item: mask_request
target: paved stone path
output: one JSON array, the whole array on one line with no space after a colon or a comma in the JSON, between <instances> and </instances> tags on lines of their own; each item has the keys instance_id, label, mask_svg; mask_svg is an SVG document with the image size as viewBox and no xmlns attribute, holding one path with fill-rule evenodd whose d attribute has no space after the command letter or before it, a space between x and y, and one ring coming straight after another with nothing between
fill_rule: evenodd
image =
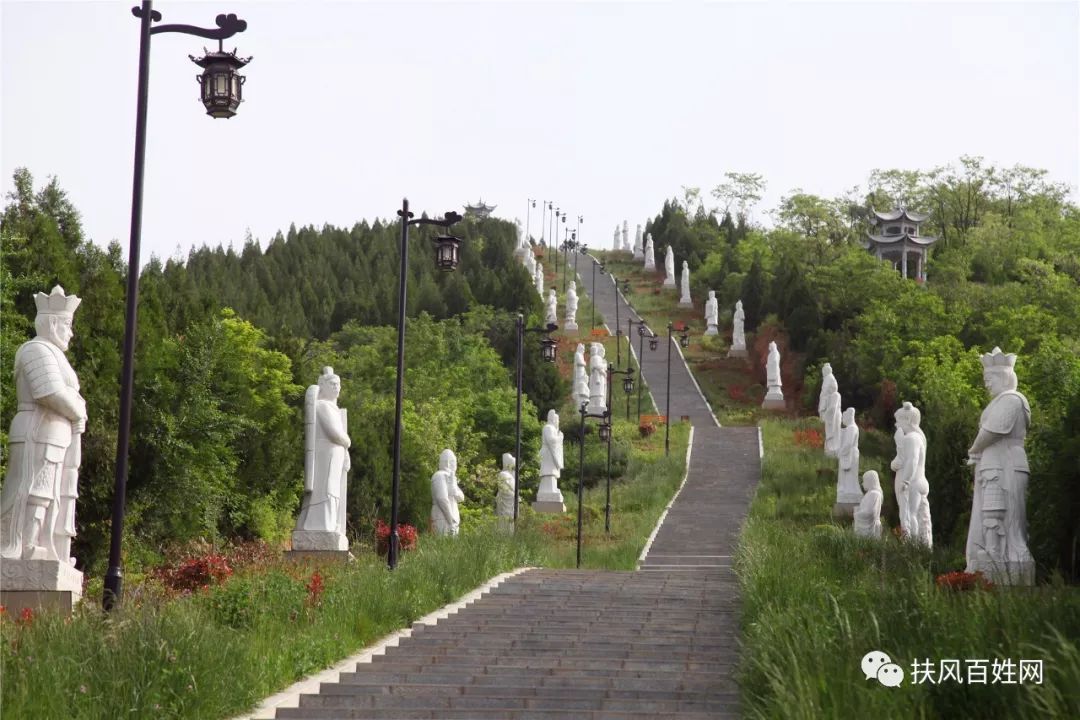
<instances>
[{"instance_id":1,"label":"paved stone path","mask_svg":"<svg viewBox=\"0 0 1080 720\"><path fill-rule=\"evenodd\" d=\"M510 578L459 611L434 625L416 625L411 636L331 683L323 683L318 694L301 695L299 708L278 709L277 718L459 718L617 720L735 718L739 716L734 670L738 657L738 586L732 566L739 530L760 472L757 428L719 428L673 351L672 415L689 414L696 426L687 480L672 504L637 572L530 570ZM646 361L644 371L656 393L658 371L667 373L665 363ZM685 374L677 380L676 361Z\"/></svg>"},{"instance_id":2,"label":"paved stone path","mask_svg":"<svg viewBox=\"0 0 1080 720\"><path fill-rule=\"evenodd\" d=\"M638 322L642 319L616 290L610 275L592 271L594 259L590 256L583 256L578 259L577 270L580 276L580 285L588 294L596 306L597 318L602 317L611 333L616 333L615 319L618 315L620 329L626 334L628 317ZM681 416L688 416L692 425L698 428L718 425L711 410L698 389L677 347L678 336L673 333L671 353L671 416L677 422ZM638 358L639 344L636 325L631 338L635 364L645 376L649 388L655 400L659 414L666 414L668 355L666 345L667 327L649 327L651 331L661 336L657 350L650 351L647 339L643 344L642 358ZM590 318L579 313L578 326L584 329L589 328ZM625 338L622 346L622 369L627 366ZM617 357L609 357L608 361L615 364ZM632 413L637 408L632 400ZM595 289L592 283L595 276Z\"/></svg>"}]
</instances>

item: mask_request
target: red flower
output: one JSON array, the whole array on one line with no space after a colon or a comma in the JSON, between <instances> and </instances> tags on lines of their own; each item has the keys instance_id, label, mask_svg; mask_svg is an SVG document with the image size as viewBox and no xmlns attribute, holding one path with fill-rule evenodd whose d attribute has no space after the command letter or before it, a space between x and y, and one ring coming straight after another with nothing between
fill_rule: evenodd
<instances>
[{"instance_id":1,"label":"red flower","mask_svg":"<svg viewBox=\"0 0 1080 720\"><path fill-rule=\"evenodd\" d=\"M324 582L320 572L316 569L312 574L310 579L306 586L308 593L308 600L310 605L317 606L321 603L321 597L324 591Z\"/></svg>"},{"instance_id":2,"label":"red flower","mask_svg":"<svg viewBox=\"0 0 1080 720\"><path fill-rule=\"evenodd\" d=\"M33 610L29 607L24 607L20 613L18 624L28 626L33 623L34 615Z\"/></svg>"},{"instance_id":3,"label":"red flower","mask_svg":"<svg viewBox=\"0 0 1080 720\"><path fill-rule=\"evenodd\" d=\"M209 553L205 555L186 558L177 564L156 568L152 574L161 580L168 589L179 592L189 592L207 588L210 584L222 582L232 575L233 571L223 554Z\"/></svg>"},{"instance_id":4,"label":"red flower","mask_svg":"<svg viewBox=\"0 0 1080 720\"><path fill-rule=\"evenodd\" d=\"M656 431L656 426L649 422L642 422L639 426L639 432L642 438L646 438L652 434Z\"/></svg>"},{"instance_id":5,"label":"red flower","mask_svg":"<svg viewBox=\"0 0 1080 720\"><path fill-rule=\"evenodd\" d=\"M793 438L796 445L812 448L822 448L824 444L824 439L820 431L812 428L807 430L798 430L794 431Z\"/></svg>"},{"instance_id":6,"label":"red flower","mask_svg":"<svg viewBox=\"0 0 1080 720\"><path fill-rule=\"evenodd\" d=\"M961 571L956 571L937 576L935 581L938 587L943 589L955 591L969 591L977 589L986 590L990 590L994 585L986 579L981 572L969 573Z\"/></svg>"},{"instance_id":7,"label":"red flower","mask_svg":"<svg viewBox=\"0 0 1080 720\"><path fill-rule=\"evenodd\" d=\"M399 548L403 550L410 550L415 549L418 535L416 528L411 525L399 522L398 527ZM389 548L390 526L380 519L377 519L375 525L375 535L377 543L377 551L381 554L386 554Z\"/></svg>"}]
</instances>

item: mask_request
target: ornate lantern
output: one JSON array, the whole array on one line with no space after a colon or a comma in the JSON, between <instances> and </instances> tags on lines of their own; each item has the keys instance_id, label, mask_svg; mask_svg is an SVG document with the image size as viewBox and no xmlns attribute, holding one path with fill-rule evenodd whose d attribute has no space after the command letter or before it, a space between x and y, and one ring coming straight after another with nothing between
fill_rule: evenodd
<instances>
[{"instance_id":1,"label":"ornate lantern","mask_svg":"<svg viewBox=\"0 0 1080 720\"><path fill-rule=\"evenodd\" d=\"M247 78L239 75L237 71L248 63L252 58L241 58L236 55L236 51L229 53L222 51L219 43L219 51L213 52L205 51L202 58L189 57L192 61L203 69L203 73L196 77L201 86L201 99L209 116L216 118L230 118L235 115L238 107L242 100L242 87Z\"/></svg>"},{"instance_id":2,"label":"ornate lantern","mask_svg":"<svg viewBox=\"0 0 1080 720\"><path fill-rule=\"evenodd\" d=\"M549 337L545 337L541 342L541 354L543 360L549 363L555 363L557 356L557 342Z\"/></svg>"},{"instance_id":3,"label":"ornate lantern","mask_svg":"<svg viewBox=\"0 0 1080 720\"><path fill-rule=\"evenodd\" d=\"M645 326L642 324L638 324L637 327L637 331L640 337L645 335Z\"/></svg>"},{"instance_id":4,"label":"ornate lantern","mask_svg":"<svg viewBox=\"0 0 1080 720\"><path fill-rule=\"evenodd\" d=\"M690 343L690 339L688 334L684 334L680 336L679 340L681 348L688 348Z\"/></svg>"},{"instance_id":5,"label":"ornate lantern","mask_svg":"<svg viewBox=\"0 0 1080 720\"><path fill-rule=\"evenodd\" d=\"M628 395L633 393L634 389L634 379L633 370L631 369L625 376L623 380L623 386L624 392Z\"/></svg>"},{"instance_id":6,"label":"ornate lantern","mask_svg":"<svg viewBox=\"0 0 1080 720\"><path fill-rule=\"evenodd\" d=\"M446 234L437 236L433 241L436 245L436 264L442 271L451 271L455 270L460 261L459 253L460 239L454 236Z\"/></svg>"},{"instance_id":7,"label":"ornate lantern","mask_svg":"<svg viewBox=\"0 0 1080 720\"><path fill-rule=\"evenodd\" d=\"M600 423L598 430L598 437L603 442L609 442L611 438L611 425L606 419Z\"/></svg>"},{"instance_id":8,"label":"ornate lantern","mask_svg":"<svg viewBox=\"0 0 1080 720\"><path fill-rule=\"evenodd\" d=\"M658 335L652 335L649 339L649 347L651 351L657 350L658 346Z\"/></svg>"}]
</instances>

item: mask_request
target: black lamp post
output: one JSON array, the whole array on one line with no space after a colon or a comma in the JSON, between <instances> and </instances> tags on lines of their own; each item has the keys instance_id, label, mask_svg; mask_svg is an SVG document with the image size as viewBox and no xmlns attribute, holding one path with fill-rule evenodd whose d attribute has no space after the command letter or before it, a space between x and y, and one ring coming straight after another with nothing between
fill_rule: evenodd
<instances>
[{"instance_id":1,"label":"black lamp post","mask_svg":"<svg viewBox=\"0 0 1080 720\"><path fill-rule=\"evenodd\" d=\"M409 209L409 201L405 198L397 214L401 219L401 235L400 250L396 393L391 510L388 561L388 568L394 569L397 563L399 546L398 523L400 472L400 451L402 428L403 391L405 347L404 342L406 313L408 256L408 228L414 225L434 225L446 231L454 224L462 219L460 214L452 211L445 213L443 220L423 218L413 219L414 215ZM450 271L455 269L459 261L459 239L449 234L441 234L434 239L436 246L436 264L441 270Z\"/></svg>"},{"instance_id":2,"label":"black lamp post","mask_svg":"<svg viewBox=\"0 0 1080 720\"><path fill-rule=\"evenodd\" d=\"M188 56L204 70L198 78L202 88L200 94L208 115L215 118L231 118L242 100L241 89L245 79L236 72L252 59L243 59L221 50L221 41L247 29L247 23L233 14L220 14L215 18L216 30L178 24L151 26L163 16L152 8L152 0L143 0L141 7L132 8L133 15L140 19L140 36L134 164L124 339L119 406L119 421L109 563L104 581L103 606L107 612L120 600L122 593L121 560L133 388L134 348L137 323L137 309L143 185L145 162L150 46L151 35L172 32L219 40L219 50L198 59Z\"/></svg>"},{"instance_id":3,"label":"black lamp post","mask_svg":"<svg viewBox=\"0 0 1080 720\"><path fill-rule=\"evenodd\" d=\"M599 436L602 441L610 442L610 408L603 413L587 413L588 402L583 402L579 410L581 418L580 427L579 481L578 486L577 540L576 556L577 568L580 568L581 560L583 517L583 489L584 467L585 422L587 418L596 418L602 421L599 427Z\"/></svg>"},{"instance_id":4,"label":"black lamp post","mask_svg":"<svg viewBox=\"0 0 1080 720\"><path fill-rule=\"evenodd\" d=\"M612 379L614 375L624 375L623 386L627 394L627 419L629 415L629 394L633 388L633 367L625 370L614 370L609 362L607 369L607 408L606 413L607 437L600 436L602 440L606 440L607 446L606 492L605 513L605 532L610 534L611 496L611 448L613 417L611 401L612 397ZM602 424L601 430L603 434L604 427Z\"/></svg>"},{"instance_id":5,"label":"black lamp post","mask_svg":"<svg viewBox=\"0 0 1080 720\"><path fill-rule=\"evenodd\" d=\"M641 420L642 392L642 388L644 383L643 370L643 344L644 338L647 328L645 321L639 320L636 321L632 318L628 318L628 330L627 334L628 340L628 356L630 352L630 343L632 343L632 329L636 324L639 343L638 362L642 369L642 380L638 385L637 409L638 421L639 425Z\"/></svg>"},{"instance_id":6,"label":"black lamp post","mask_svg":"<svg viewBox=\"0 0 1080 720\"><path fill-rule=\"evenodd\" d=\"M612 279L615 296L614 300L616 317L615 322L616 332L615 330L616 350L617 355L616 360L616 365L621 365L621 327L619 307L618 282L613 272L609 275Z\"/></svg>"},{"instance_id":7,"label":"black lamp post","mask_svg":"<svg viewBox=\"0 0 1080 720\"><path fill-rule=\"evenodd\" d=\"M514 498L514 513L513 518L515 525L518 515L519 491L519 476L521 445L521 416L524 337L526 333L546 333L545 337L541 342L542 359L547 362L554 363L557 357L557 342L550 338L550 333L558 329L557 324L550 324L542 328L526 328L523 314L519 313L516 320L517 356L516 372L517 398L515 461L514 477L515 481Z\"/></svg>"},{"instance_id":8,"label":"black lamp post","mask_svg":"<svg viewBox=\"0 0 1080 720\"><path fill-rule=\"evenodd\" d=\"M670 392L672 333L673 325L670 321L667 327L668 331L667 342L667 368L665 424L665 456L669 455L670 408L671 393Z\"/></svg>"},{"instance_id":9,"label":"black lamp post","mask_svg":"<svg viewBox=\"0 0 1080 720\"><path fill-rule=\"evenodd\" d=\"M531 209L535 207L536 199L527 199L527 214L526 237L526 242L530 241L530 233Z\"/></svg>"}]
</instances>

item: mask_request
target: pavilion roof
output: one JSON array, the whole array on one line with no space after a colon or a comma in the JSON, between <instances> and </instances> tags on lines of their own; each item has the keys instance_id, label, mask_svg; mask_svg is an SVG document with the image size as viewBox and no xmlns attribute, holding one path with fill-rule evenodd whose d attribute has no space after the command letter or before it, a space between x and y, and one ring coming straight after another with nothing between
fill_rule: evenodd
<instances>
[{"instance_id":1,"label":"pavilion roof","mask_svg":"<svg viewBox=\"0 0 1080 720\"><path fill-rule=\"evenodd\" d=\"M920 246L929 246L934 244L939 239L935 237L915 236L906 233L895 235L876 235L867 233L867 236L871 244L887 245L894 245L902 242L909 243Z\"/></svg>"},{"instance_id":2,"label":"pavilion roof","mask_svg":"<svg viewBox=\"0 0 1080 720\"><path fill-rule=\"evenodd\" d=\"M918 223L924 222L930 218L930 213L920 213L909 210L904 207L900 207L888 212L882 212L872 209L872 210L878 221L883 222L895 221L903 218L911 222Z\"/></svg>"}]
</instances>

